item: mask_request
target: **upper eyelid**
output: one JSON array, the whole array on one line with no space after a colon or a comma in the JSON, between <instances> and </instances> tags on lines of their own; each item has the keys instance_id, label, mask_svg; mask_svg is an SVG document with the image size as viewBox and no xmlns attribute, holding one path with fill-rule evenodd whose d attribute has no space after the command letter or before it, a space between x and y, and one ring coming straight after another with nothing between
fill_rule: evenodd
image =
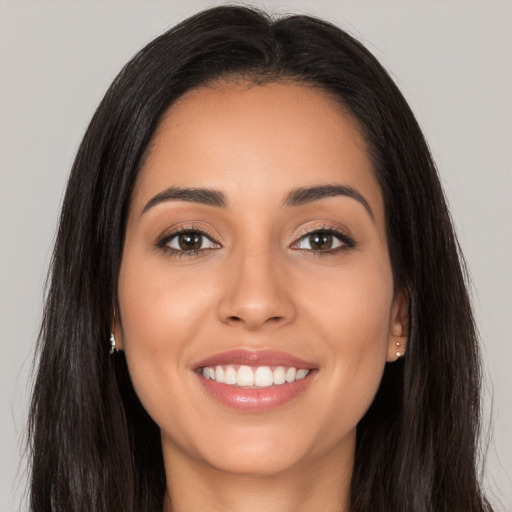
<instances>
[{"instance_id":1,"label":"upper eyelid","mask_svg":"<svg viewBox=\"0 0 512 512\"><path fill-rule=\"evenodd\" d=\"M322 226L316 226L313 228L305 228L300 235L296 233L289 247L293 250L317 253L333 254L339 250L348 249L354 249L358 244L352 235L347 230L329 223ZM313 234L320 232L327 232L337 238L342 243L341 247L336 248L323 251L318 251L296 247L302 240Z\"/></svg>"},{"instance_id":2,"label":"upper eyelid","mask_svg":"<svg viewBox=\"0 0 512 512\"><path fill-rule=\"evenodd\" d=\"M347 238L355 243L355 240L348 229L335 223L324 221L320 225L308 226L296 230L285 239L285 244L289 246L298 242L303 238L317 232L329 232L336 236L336 235ZM212 242L222 246L218 236L203 226L192 223L193 224L185 224L168 230L157 238L157 245L162 246L169 242L173 238L181 233L194 232L198 233L207 238Z\"/></svg>"},{"instance_id":3,"label":"upper eyelid","mask_svg":"<svg viewBox=\"0 0 512 512\"><path fill-rule=\"evenodd\" d=\"M348 238L353 239L351 232L347 228L343 227L336 223L330 223L323 221L322 225L307 226L294 231L293 234L287 237L288 243L292 243L299 240L304 237L317 232L327 231L336 234L342 235Z\"/></svg>"},{"instance_id":4,"label":"upper eyelid","mask_svg":"<svg viewBox=\"0 0 512 512\"><path fill-rule=\"evenodd\" d=\"M161 247L167 244L171 240L175 237L183 233L187 233L192 232L198 233L207 238L212 242L216 244L221 245L218 239L219 238L210 232L210 231L203 227L195 225L184 225L176 228L172 228L166 231L157 238L157 245Z\"/></svg>"},{"instance_id":5,"label":"upper eyelid","mask_svg":"<svg viewBox=\"0 0 512 512\"><path fill-rule=\"evenodd\" d=\"M346 231L336 227L332 226L323 226L321 227L316 227L312 229L306 229L296 235L300 238L299 239L309 235L312 234L319 232L328 232L336 234L337 233L341 235L350 236L346 232Z\"/></svg>"}]
</instances>

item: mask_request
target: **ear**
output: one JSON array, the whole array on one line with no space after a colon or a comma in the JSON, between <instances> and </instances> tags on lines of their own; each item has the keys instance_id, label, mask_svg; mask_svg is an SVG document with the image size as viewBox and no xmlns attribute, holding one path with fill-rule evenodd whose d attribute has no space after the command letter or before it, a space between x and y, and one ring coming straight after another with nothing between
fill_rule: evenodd
<instances>
[{"instance_id":1,"label":"ear","mask_svg":"<svg viewBox=\"0 0 512 512\"><path fill-rule=\"evenodd\" d=\"M116 343L116 349L119 351L123 350L124 346L123 345L123 338L122 334L123 332L119 313L114 311L113 316L111 323L111 333L114 335Z\"/></svg>"},{"instance_id":2,"label":"ear","mask_svg":"<svg viewBox=\"0 0 512 512\"><path fill-rule=\"evenodd\" d=\"M407 348L407 344L409 331L409 298L406 288L396 291L391 310L388 347L387 362L394 362L405 354Z\"/></svg>"}]
</instances>

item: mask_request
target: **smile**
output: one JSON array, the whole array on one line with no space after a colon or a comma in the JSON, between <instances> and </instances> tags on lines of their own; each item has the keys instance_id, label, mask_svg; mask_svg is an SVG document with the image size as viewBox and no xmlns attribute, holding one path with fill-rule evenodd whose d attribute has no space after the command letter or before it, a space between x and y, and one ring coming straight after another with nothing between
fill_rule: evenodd
<instances>
[{"instance_id":1,"label":"smile","mask_svg":"<svg viewBox=\"0 0 512 512\"><path fill-rule=\"evenodd\" d=\"M265 350L255 351L241 349L217 354L195 364L193 368L206 395L222 405L231 409L248 412L263 412L289 403L304 393L313 381L313 377L318 373L318 368L312 363L283 352Z\"/></svg>"},{"instance_id":2,"label":"smile","mask_svg":"<svg viewBox=\"0 0 512 512\"><path fill-rule=\"evenodd\" d=\"M253 367L245 365L233 365L231 364L226 366L218 365L214 367L210 366L203 367L201 372L204 378L232 386L255 388L267 388L273 386L279 386L286 383L290 383L304 379L308 375L311 370L300 368L279 366L274 368L267 366L263 366Z\"/></svg>"}]
</instances>

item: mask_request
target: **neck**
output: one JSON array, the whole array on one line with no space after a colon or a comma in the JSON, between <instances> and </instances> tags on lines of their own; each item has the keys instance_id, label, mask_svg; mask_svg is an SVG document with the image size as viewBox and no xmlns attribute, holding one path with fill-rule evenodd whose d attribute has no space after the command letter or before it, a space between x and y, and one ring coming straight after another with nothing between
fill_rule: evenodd
<instances>
[{"instance_id":1,"label":"neck","mask_svg":"<svg viewBox=\"0 0 512 512\"><path fill-rule=\"evenodd\" d=\"M353 466L353 449L342 458L338 450L333 450L331 454L307 461L279 473L270 475L236 474L225 472L191 459L181 452L175 451L171 458L164 455L167 478L167 492L164 512L182 512L199 509L203 512L257 512L306 512L318 511L327 512L348 512L350 482ZM173 461L168 463L168 457Z\"/></svg>"}]
</instances>

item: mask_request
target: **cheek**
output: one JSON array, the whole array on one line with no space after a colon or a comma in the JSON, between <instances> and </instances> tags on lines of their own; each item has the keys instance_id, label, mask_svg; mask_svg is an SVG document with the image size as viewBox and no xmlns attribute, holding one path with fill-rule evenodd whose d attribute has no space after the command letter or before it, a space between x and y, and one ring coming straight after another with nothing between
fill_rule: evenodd
<instances>
[{"instance_id":1,"label":"cheek","mask_svg":"<svg viewBox=\"0 0 512 512\"><path fill-rule=\"evenodd\" d=\"M391 272L386 268L367 266L361 272L353 267L345 272L340 272L336 279L324 280L325 286L323 292L312 286L308 286L312 291L308 301L309 307L305 305L303 309L309 312L309 324L314 325L318 340L322 347L324 367L324 375L329 376L330 382L323 397L325 409L333 414L333 421L355 426L371 404L379 386L386 361L389 338L389 326L393 295L393 286ZM336 407L332 408L334 402Z\"/></svg>"},{"instance_id":2,"label":"cheek","mask_svg":"<svg viewBox=\"0 0 512 512\"><path fill-rule=\"evenodd\" d=\"M187 377L189 356L194 340L199 337L207 313L210 309L212 287L199 287L200 276L185 278L175 271L170 271L164 260L148 260L128 254L124 259L119 278L119 301L122 324L123 348L134 387L140 400L153 419L159 423L163 405L170 406L169 401L176 395L170 391L179 389Z\"/></svg>"},{"instance_id":3,"label":"cheek","mask_svg":"<svg viewBox=\"0 0 512 512\"><path fill-rule=\"evenodd\" d=\"M388 265L368 264L363 261L342 268L326 276L312 275L305 284L303 291L297 295L303 298L302 309L311 315L311 323L316 321L318 330L322 330L334 350L348 350L363 353L385 347L388 339L390 316L393 298L393 283L391 271Z\"/></svg>"},{"instance_id":4,"label":"cheek","mask_svg":"<svg viewBox=\"0 0 512 512\"><path fill-rule=\"evenodd\" d=\"M204 272L181 272L168 264L164 257L147 258L143 254L139 256L135 253L124 258L119 280L119 296L125 340L125 349L129 351L139 346L151 351L167 350L181 341L185 343L193 337L211 303L214 288L210 283L206 285L208 277Z\"/></svg>"}]
</instances>

